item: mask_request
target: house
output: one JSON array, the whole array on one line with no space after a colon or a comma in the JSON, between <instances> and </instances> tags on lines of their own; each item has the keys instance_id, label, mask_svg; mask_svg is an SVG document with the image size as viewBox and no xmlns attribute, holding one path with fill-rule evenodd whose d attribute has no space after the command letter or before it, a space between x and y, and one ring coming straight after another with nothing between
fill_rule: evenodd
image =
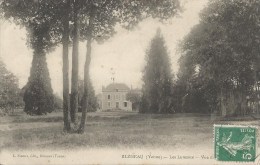
<instances>
[{"instance_id":1,"label":"house","mask_svg":"<svg viewBox=\"0 0 260 165\"><path fill-rule=\"evenodd\" d=\"M126 96L130 89L126 84L120 83L113 83L111 84L110 84L106 87L102 87L102 93L103 94L99 95L98 100L99 106L101 110L119 110L132 111L132 104L131 102L126 100Z\"/></svg>"}]
</instances>

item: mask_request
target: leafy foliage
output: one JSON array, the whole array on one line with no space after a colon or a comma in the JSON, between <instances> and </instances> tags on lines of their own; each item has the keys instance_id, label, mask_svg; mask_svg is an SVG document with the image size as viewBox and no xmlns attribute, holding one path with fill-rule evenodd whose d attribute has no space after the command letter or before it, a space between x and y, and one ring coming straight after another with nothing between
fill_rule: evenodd
<instances>
[{"instance_id":1,"label":"leafy foliage","mask_svg":"<svg viewBox=\"0 0 260 165\"><path fill-rule=\"evenodd\" d=\"M63 107L63 101L60 97L60 95L59 97L56 93L54 96L54 108L57 109L62 109Z\"/></svg>"},{"instance_id":2,"label":"leafy foliage","mask_svg":"<svg viewBox=\"0 0 260 165\"><path fill-rule=\"evenodd\" d=\"M54 109L54 100L53 91L51 87L50 78L47 66L46 60L46 56L42 55L43 56L39 56L35 55L33 59L32 64L30 76L27 84L25 88L25 92L24 97L25 106L24 110L27 114L32 115L41 115L49 113L53 111Z\"/></svg>"},{"instance_id":3,"label":"leafy foliage","mask_svg":"<svg viewBox=\"0 0 260 165\"><path fill-rule=\"evenodd\" d=\"M150 48L147 52L146 59L147 63L144 69L143 75L143 79L144 83L143 88L142 87L143 93L141 107L140 111L144 113L172 113L171 105L172 106L171 102L172 86L173 86L172 81L172 76L170 64L170 59L167 50L165 46L165 42L159 28L156 35L152 40Z\"/></svg>"},{"instance_id":4,"label":"leafy foliage","mask_svg":"<svg viewBox=\"0 0 260 165\"><path fill-rule=\"evenodd\" d=\"M57 44L61 42L61 30L60 21L56 21L62 18L62 11L61 4L55 2L50 0L45 1L37 0L21 0L15 1L3 0L0 4L0 11L3 17L4 18L13 22L22 27L25 27L27 30L27 43L30 47L34 48L38 43L38 35L41 35L42 40L41 45L42 49L47 52L53 49Z\"/></svg>"},{"instance_id":5,"label":"leafy foliage","mask_svg":"<svg viewBox=\"0 0 260 165\"><path fill-rule=\"evenodd\" d=\"M141 101L141 97L142 93L141 95L141 90L137 89L132 89L127 93L126 98L126 100L130 101L132 104L132 108L134 111L138 111L140 109Z\"/></svg>"},{"instance_id":6,"label":"leafy foliage","mask_svg":"<svg viewBox=\"0 0 260 165\"><path fill-rule=\"evenodd\" d=\"M18 86L18 79L12 73L7 70L4 63L0 60L0 109L4 109L8 111L18 107L23 106L23 103L21 95L21 91Z\"/></svg>"},{"instance_id":7,"label":"leafy foliage","mask_svg":"<svg viewBox=\"0 0 260 165\"><path fill-rule=\"evenodd\" d=\"M199 24L195 26L189 34L184 40L182 44L182 56L180 60L180 68L179 77L181 83L185 82L188 95L197 84L201 84L199 90L204 93L203 97L212 111L218 110L223 116L248 113L247 98L252 96L251 93L256 91L254 87L259 81L258 72L259 74L259 68L255 67L256 63L259 62L259 54L260 32L259 8L260 2L256 0L249 1L241 0L234 1L212 0L208 5L201 13L200 16L201 20Z\"/></svg>"},{"instance_id":8,"label":"leafy foliage","mask_svg":"<svg viewBox=\"0 0 260 165\"><path fill-rule=\"evenodd\" d=\"M94 89L92 83L90 83L91 84L87 87L89 87L88 91L89 90L88 100L87 107L88 112L94 112L96 111L98 106L97 97L96 97ZM83 80L80 80L79 83L79 101L80 99L79 104L80 105L79 112L81 112L82 111L83 101L84 84Z\"/></svg>"}]
</instances>

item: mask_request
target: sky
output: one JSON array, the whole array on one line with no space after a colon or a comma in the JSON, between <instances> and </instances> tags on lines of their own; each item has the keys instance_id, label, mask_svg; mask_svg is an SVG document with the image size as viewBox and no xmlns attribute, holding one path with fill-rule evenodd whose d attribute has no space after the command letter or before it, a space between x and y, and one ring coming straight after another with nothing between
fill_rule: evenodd
<instances>
[{"instance_id":1,"label":"sky","mask_svg":"<svg viewBox=\"0 0 260 165\"><path fill-rule=\"evenodd\" d=\"M157 29L160 28L165 39L172 65L172 72L175 73L178 71L178 60L180 56L177 52L178 44L190 31L193 26L199 23L199 13L207 4L208 0L181 0L184 7L184 11L181 15L170 20L168 24L163 24L153 19L149 18L139 23L135 29L130 31L119 27L116 28L117 34L102 44L93 43L92 55L92 59L90 67L90 74L93 86L97 94L101 92L102 87L112 83L111 77L115 77L115 82L124 83L133 88L141 88L142 84L142 71L145 65L145 53L149 46L151 40L155 35ZM19 80L19 87L23 87L27 83L30 72L33 52L26 44L26 33L25 29L16 26L6 21L0 20L0 57L6 65L7 69L16 75ZM47 55L47 63L50 74L52 87L55 94L62 96L62 49L60 45L55 50ZM86 51L86 43L80 43L79 52L79 65L80 77L82 80Z\"/></svg>"}]
</instances>

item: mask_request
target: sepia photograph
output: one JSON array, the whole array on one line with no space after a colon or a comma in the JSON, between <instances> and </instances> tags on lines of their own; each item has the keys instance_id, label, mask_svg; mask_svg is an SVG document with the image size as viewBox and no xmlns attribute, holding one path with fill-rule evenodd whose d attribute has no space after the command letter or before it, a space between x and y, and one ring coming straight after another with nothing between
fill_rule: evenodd
<instances>
[{"instance_id":1,"label":"sepia photograph","mask_svg":"<svg viewBox=\"0 0 260 165\"><path fill-rule=\"evenodd\" d=\"M189 165L260 165L260 142L259 137L260 115L260 0L255 0L0 0L0 165L45 165L134 164L148 165L152 164Z\"/></svg>"}]
</instances>

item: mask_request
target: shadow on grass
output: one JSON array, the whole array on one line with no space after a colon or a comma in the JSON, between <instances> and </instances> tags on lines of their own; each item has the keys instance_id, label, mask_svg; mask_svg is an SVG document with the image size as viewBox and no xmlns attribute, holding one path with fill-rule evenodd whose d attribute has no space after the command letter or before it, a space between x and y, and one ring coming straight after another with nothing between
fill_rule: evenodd
<instances>
[{"instance_id":1,"label":"shadow on grass","mask_svg":"<svg viewBox=\"0 0 260 165\"><path fill-rule=\"evenodd\" d=\"M20 130L9 132L11 133L5 136L8 137L0 148L7 150L39 149L66 149L71 150L69 149L89 148L96 147L100 148L105 147L121 148L130 147L159 147L174 146L178 140L173 138L176 138L169 135L158 136L149 130L144 129L146 128L139 128L145 130L136 130L136 128L132 128L131 130L121 129L123 127L118 123L117 127L111 127L111 125L88 125L84 134L70 134L62 132L62 126L54 126L42 128L35 128L28 130Z\"/></svg>"},{"instance_id":2,"label":"shadow on grass","mask_svg":"<svg viewBox=\"0 0 260 165\"><path fill-rule=\"evenodd\" d=\"M38 117L32 118L34 117L26 118L18 118L13 120L13 123L21 123L25 122L23 123L32 122L61 122L63 121L63 117L62 116L58 116L52 117L54 116L48 117L43 117L43 118L36 116Z\"/></svg>"},{"instance_id":3,"label":"shadow on grass","mask_svg":"<svg viewBox=\"0 0 260 165\"><path fill-rule=\"evenodd\" d=\"M62 115L56 116L49 115L41 116L24 116L26 115L21 116L17 115L18 116L13 116L12 123L23 123L40 122L45 122L50 123L59 122L63 122L63 117ZM118 119L127 120L141 120L145 117L139 115L135 115L117 116L105 116L91 115L87 115L87 121L113 121ZM79 122L81 118L81 115L77 115L78 119Z\"/></svg>"}]
</instances>

